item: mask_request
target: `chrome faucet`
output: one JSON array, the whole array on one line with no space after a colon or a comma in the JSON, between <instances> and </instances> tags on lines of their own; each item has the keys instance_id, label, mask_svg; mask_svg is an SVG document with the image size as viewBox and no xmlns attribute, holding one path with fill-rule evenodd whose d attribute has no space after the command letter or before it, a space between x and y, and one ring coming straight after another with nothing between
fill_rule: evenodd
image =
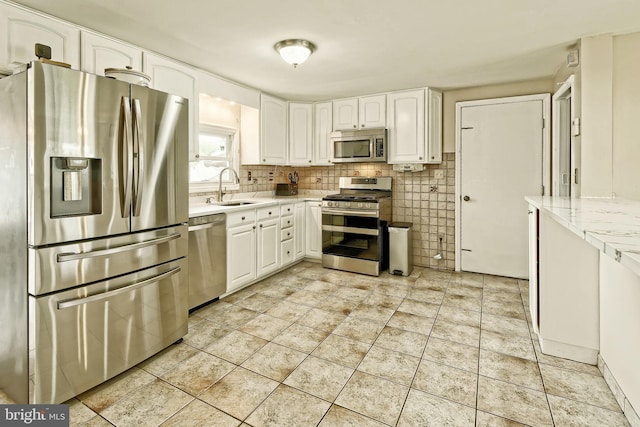
<instances>
[{"instance_id":1,"label":"chrome faucet","mask_svg":"<svg viewBox=\"0 0 640 427\"><path fill-rule=\"evenodd\" d=\"M223 173L227 170L231 171L235 177L236 183L240 184L240 180L239 177L237 173L233 168L229 167L225 167L220 171L219 178L219 179L218 202L222 202L222 201L224 194L222 190L222 177Z\"/></svg>"}]
</instances>

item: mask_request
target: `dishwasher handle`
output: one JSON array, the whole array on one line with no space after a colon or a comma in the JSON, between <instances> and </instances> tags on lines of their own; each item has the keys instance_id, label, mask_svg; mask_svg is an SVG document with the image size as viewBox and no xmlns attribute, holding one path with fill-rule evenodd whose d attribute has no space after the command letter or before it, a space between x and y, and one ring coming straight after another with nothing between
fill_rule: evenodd
<instances>
[{"instance_id":1,"label":"dishwasher handle","mask_svg":"<svg viewBox=\"0 0 640 427\"><path fill-rule=\"evenodd\" d=\"M188 229L189 232L207 229L212 228L217 224L213 222L209 223L199 225L189 226Z\"/></svg>"}]
</instances>

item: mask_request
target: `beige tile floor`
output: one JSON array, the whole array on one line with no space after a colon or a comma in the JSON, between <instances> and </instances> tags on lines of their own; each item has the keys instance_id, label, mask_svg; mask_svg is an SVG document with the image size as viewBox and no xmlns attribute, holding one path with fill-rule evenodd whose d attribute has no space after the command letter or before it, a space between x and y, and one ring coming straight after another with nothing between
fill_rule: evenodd
<instances>
[{"instance_id":1,"label":"beige tile floor","mask_svg":"<svg viewBox=\"0 0 640 427\"><path fill-rule=\"evenodd\" d=\"M179 343L108 382L69 401L72 425L105 426L318 426L627 426L626 420L597 367L543 355L532 336L527 314L528 282L494 276L416 269L409 279L384 274L377 278L324 269L317 264L305 262L196 311L189 318L189 334Z\"/></svg>"}]
</instances>

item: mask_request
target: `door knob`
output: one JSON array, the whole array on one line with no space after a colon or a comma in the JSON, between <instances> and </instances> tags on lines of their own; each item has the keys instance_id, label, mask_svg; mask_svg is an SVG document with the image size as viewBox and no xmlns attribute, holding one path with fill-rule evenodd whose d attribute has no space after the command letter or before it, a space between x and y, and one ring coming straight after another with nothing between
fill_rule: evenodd
<instances>
[{"instance_id":1,"label":"door knob","mask_svg":"<svg viewBox=\"0 0 640 427\"><path fill-rule=\"evenodd\" d=\"M463 198L464 201L469 201L470 199L471 198L467 195L466 194Z\"/></svg>"}]
</instances>

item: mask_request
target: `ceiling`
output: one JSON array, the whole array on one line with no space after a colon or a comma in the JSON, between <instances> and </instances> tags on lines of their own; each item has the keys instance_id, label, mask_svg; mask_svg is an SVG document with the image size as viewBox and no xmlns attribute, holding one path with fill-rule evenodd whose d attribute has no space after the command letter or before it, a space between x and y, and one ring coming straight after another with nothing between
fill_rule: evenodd
<instances>
[{"instance_id":1,"label":"ceiling","mask_svg":"<svg viewBox=\"0 0 640 427\"><path fill-rule=\"evenodd\" d=\"M321 100L426 86L448 89L551 77L563 63L568 50L582 37L606 33L621 34L640 30L640 0L290 0L189 0L185 1L151 0L16 0L22 4L188 63L226 78L290 100ZM272 47L278 40L302 37L316 44L317 49L307 62L295 68L282 61Z\"/></svg>"}]
</instances>

